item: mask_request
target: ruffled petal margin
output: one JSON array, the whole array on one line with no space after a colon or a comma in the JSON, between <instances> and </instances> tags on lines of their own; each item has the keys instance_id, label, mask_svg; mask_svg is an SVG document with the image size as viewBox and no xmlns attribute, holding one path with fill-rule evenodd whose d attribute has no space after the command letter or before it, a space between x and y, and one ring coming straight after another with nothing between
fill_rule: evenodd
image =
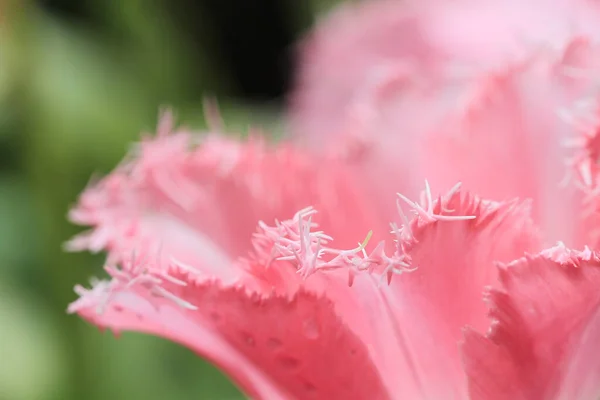
<instances>
[{"instance_id":1,"label":"ruffled petal margin","mask_svg":"<svg viewBox=\"0 0 600 400\"><path fill-rule=\"evenodd\" d=\"M380 334L386 339L376 358L390 380L397 376L408 377L400 384L396 383L398 398L418 399L444 398L465 399L467 388L458 345L465 323L484 328L487 323L485 306L482 300L482 289L498 280L496 263L509 261L540 248L539 233L531 218L529 202L518 201L496 202L481 199L467 192L453 191L449 195L441 196L431 204L427 199L421 207L413 202L413 209L418 214L409 225L410 229L403 227L399 247L416 271L394 279L389 287L380 288L382 314L388 313L391 329L378 324Z\"/></svg>"},{"instance_id":2,"label":"ruffled petal margin","mask_svg":"<svg viewBox=\"0 0 600 400\"><path fill-rule=\"evenodd\" d=\"M582 251L571 250L560 244L538 254L525 256L500 268L500 287L489 291L488 298L492 323L489 332L484 336L471 329L466 330L464 343L462 347L465 368L468 376L470 397L474 400L576 399L593 400L600 396L600 285L600 255L586 248Z\"/></svg>"},{"instance_id":3,"label":"ruffled petal margin","mask_svg":"<svg viewBox=\"0 0 600 400\"><path fill-rule=\"evenodd\" d=\"M191 266L203 272L207 278L218 278L225 283L239 282L245 278L244 272L233 268L238 257L245 256L252 250L251 239L258 222L287 218L308 205L321 209L320 225L340 243L354 245L357 237L374 228L375 219L362 190L356 187L355 178L339 163L304 153L286 144L272 145L256 135L242 141L211 133L199 133L174 128L172 114L166 113L160 119L157 136L144 139L115 171L86 189L69 215L73 222L91 227L89 231L79 235L66 245L69 250L108 251L109 263L129 261L133 253L150 258L158 264L165 265L174 261Z\"/></svg>"},{"instance_id":4,"label":"ruffled petal margin","mask_svg":"<svg viewBox=\"0 0 600 400\"><path fill-rule=\"evenodd\" d=\"M333 305L328 299L300 290L293 297L252 293L241 287L224 286L216 282L197 282L193 274L183 271L172 271L169 280L163 280L159 287L139 280L136 284L124 284L118 279L108 282L97 282L92 290L77 289L83 296L68 309L101 328L108 328L114 331L137 331L159 336L184 345L211 361L226 372L251 398L270 399L329 399L338 398L385 399L389 398L378 371L370 358L367 347L335 314Z\"/></svg>"}]
</instances>

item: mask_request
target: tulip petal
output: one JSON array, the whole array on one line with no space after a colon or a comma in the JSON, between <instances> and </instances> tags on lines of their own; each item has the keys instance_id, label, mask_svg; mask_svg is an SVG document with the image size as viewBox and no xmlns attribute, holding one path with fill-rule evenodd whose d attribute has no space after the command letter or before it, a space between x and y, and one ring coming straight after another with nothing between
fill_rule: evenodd
<instances>
[{"instance_id":1,"label":"tulip petal","mask_svg":"<svg viewBox=\"0 0 600 400\"><path fill-rule=\"evenodd\" d=\"M583 211L583 194L570 186L560 186L569 170L566 165L569 152L563 145L571 129L559 121L556 112L561 106L574 99L567 92L574 88L559 72L561 65L549 63L546 56L535 55L528 60L482 76L470 86L472 91L463 104L445 117L438 127L431 129L424 143L424 171L433 184L448 185L459 177L470 188L485 197L501 200L516 197L533 199L533 217L543 231L547 242L562 240L571 245L589 243L590 238L585 219L591 216Z\"/></svg>"},{"instance_id":2,"label":"tulip petal","mask_svg":"<svg viewBox=\"0 0 600 400\"><path fill-rule=\"evenodd\" d=\"M390 398L370 360L371 353L362 340L338 315L326 293L342 285L350 299L347 280L314 280L314 284L304 285L302 276L286 261L272 259L260 252L263 238L254 226L266 226L260 220L271 221L286 217L312 203L321 207L320 222L343 245L352 245L371 228L378 225L362 192L345 169L336 160L306 155L286 145L268 146L256 137L243 142L210 135L201 137L185 131L172 132L168 115L161 120L158 137L143 141L134 156L106 178L86 191L71 216L74 221L92 226L92 231L70 242L71 249L109 250L107 268L113 281L96 283L90 291L76 288L81 297L70 309L97 325L119 330L135 330L159 335L185 344L219 364L251 394L264 398L329 398L337 393L363 393L370 398ZM291 340L292 357L282 353L280 362L302 372L295 382L274 360L279 352L270 358L255 352L244 353L234 330L243 329L272 346L280 347L277 341ZM226 324L221 328L202 311L216 305L224 310ZM358 354L357 368L344 357L348 345L350 355ZM268 329L281 333L274 341L265 336ZM305 328L295 335L287 330L295 324ZM315 313L315 328L307 321L309 313ZM317 379L329 380L331 370L335 373L333 381L325 384Z\"/></svg>"},{"instance_id":3,"label":"tulip petal","mask_svg":"<svg viewBox=\"0 0 600 400\"><path fill-rule=\"evenodd\" d=\"M433 83L432 87L448 89L463 85L465 79L499 69L528 57L544 48L563 48L575 37L600 37L597 21L600 9L594 2L585 0L532 0L525 3L518 1L475 0L443 1L411 1L379 0L375 1L344 4L322 20L304 41L299 50L299 70L291 100L291 117L294 134L302 141L310 143L319 149L327 148L323 144L348 134L359 113L377 114L378 104L368 104L381 99L383 94L389 94L388 99L394 100L406 90L406 83L425 80ZM366 127L363 133L366 138L381 135L377 127ZM401 129L393 134L407 136L406 129ZM425 118L433 117L428 113Z\"/></svg>"},{"instance_id":4,"label":"tulip petal","mask_svg":"<svg viewBox=\"0 0 600 400\"><path fill-rule=\"evenodd\" d=\"M388 0L355 4L344 4L322 21L305 39L299 48L300 64L295 90L291 98L291 124L299 139L313 145L317 151L324 149L323 142L330 143L333 135L337 141L349 126L346 120L352 111L351 102L371 85L376 85L380 77L385 78L386 68L399 67L398 72L402 72L402 67L407 67L413 59L424 60L435 56L434 50L422 35L422 22L406 3Z\"/></svg>"},{"instance_id":5,"label":"tulip petal","mask_svg":"<svg viewBox=\"0 0 600 400\"><path fill-rule=\"evenodd\" d=\"M392 280L391 286L382 288L383 306L391 318L392 331L381 325L380 333L389 330L377 360L384 371L391 371L387 378L393 379L392 374L413 378L401 385L399 398L423 399L438 398L466 399L466 386L457 344L464 324L482 327L487 324L485 310L481 297L483 287L497 281L495 262L507 261L539 248L538 231L532 224L529 204L516 201L498 203L482 200L467 193L457 192L448 197L440 197L433 208L431 214L421 214L410 224L410 233L401 242L401 247L416 271ZM432 220L428 215L453 216L474 216L474 219L454 220Z\"/></svg>"},{"instance_id":6,"label":"tulip petal","mask_svg":"<svg viewBox=\"0 0 600 400\"><path fill-rule=\"evenodd\" d=\"M290 100L289 118L293 139L316 153L332 154L348 162L354 173L374 196L380 219L389 220L395 213L394 199L389 196L389 189L411 195L417 194L424 178L414 173L418 171L415 131L423 130L433 118L430 109L425 115L421 103L428 101L429 93L424 93L418 83L420 70L426 70L436 65L440 58L425 35L423 20L416 11L420 8L406 2L384 0L344 4L321 22L299 47L299 71ZM409 101L398 100L396 93L411 92Z\"/></svg>"},{"instance_id":7,"label":"tulip petal","mask_svg":"<svg viewBox=\"0 0 600 400\"><path fill-rule=\"evenodd\" d=\"M145 139L117 170L85 191L69 216L77 223L91 226L92 230L72 240L67 246L73 250L109 251L109 263L115 263L130 258L133 253L142 254L164 264L174 261L191 266L201 266L207 277L217 277L228 283L240 280L240 271L233 268L233 261L250 252L252 235L259 220L269 221L291 215L299 209L313 205L327 211L322 213L322 223L339 241L354 244L355 238L372 228L373 218L361 191L355 189L353 178L335 161L309 156L286 145L269 145L256 136L243 142L218 135L201 135L183 130L173 132L171 117L167 114L161 118L158 137ZM343 222L351 218L354 222L353 229L348 229Z\"/></svg>"},{"instance_id":8,"label":"tulip petal","mask_svg":"<svg viewBox=\"0 0 600 400\"><path fill-rule=\"evenodd\" d=\"M491 328L485 337L471 329L466 331L463 351L471 398L491 400L508 399L518 400L533 399L596 399L600 394L600 362L597 355L600 336L600 256L587 248L582 251L571 250L560 244L539 254L526 256L500 268L500 287L489 291Z\"/></svg>"},{"instance_id":9,"label":"tulip petal","mask_svg":"<svg viewBox=\"0 0 600 400\"><path fill-rule=\"evenodd\" d=\"M560 188L567 174L596 169L597 146L582 158L563 147L566 140L578 140L585 135L560 121L556 112L592 96L598 100L596 85L600 63L600 48L593 44L600 35L597 22L600 7L590 1L482 1L378 1L348 5L324 20L304 46L291 111L292 126L295 138L321 151L342 151L374 193L384 193L391 184L411 196L417 194L415 183L427 178L435 186L446 187L459 179L480 196L501 200L518 197L534 199L534 219L545 232L547 242L564 241L570 246L599 241L598 220L583 202L584 196L572 186ZM597 144L598 106L582 119L597 121L588 130ZM382 214L389 216L394 205L378 199ZM577 157L576 168L565 166Z\"/></svg>"},{"instance_id":10,"label":"tulip petal","mask_svg":"<svg viewBox=\"0 0 600 400\"><path fill-rule=\"evenodd\" d=\"M212 361L233 379L248 396L259 399L315 399L354 398L385 399L389 398L364 343L344 325L335 314L332 303L328 300L300 290L292 297L254 293L240 286L225 286L214 281L197 282L197 276L174 266L170 272L170 278L159 283L150 280L124 281L122 274L115 274L111 282L97 282L91 290L78 289L82 297L70 306L70 311L78 314L99 328L109 328L116 332L133 331L148 333L169 339L182 344ZM129 267L122 270L132 272Z\"/></svg>"},{"instance_id":11,"label":"tulip petal","mask_svg":"<svg viewBox=\"0 0 600 400\"><path fill-rule=\"evenodd\" d=\"M393 397L398 399L465 398L467 389L457 344L465 323L483 328L488 323L481 295L484 287L495 282L497 278L496 262L508 261L540 248L538 233L531 220L529 203L516 201L498 203L483 200L454 188L449 193L434 200L427 192L422 203L410 203L417 215L411 222L394 230L397 240L396 251L390 255L388 247L384 245L361 247L350 250L334 251L332 256L328 245L322 245L315 234L293 241L284 238L287 245L282 251L296 254L294 265L300 272L307 271L311 274L303 285L311 291L325 295L335 304L336 312L348 327L369 345L369 351ZM353 287L347 288L347 276L343 271L353 276ZM385 281L397 273L404 273L392 279L387 287ZM320 250L324 253L321 257L314 257Z\"/></svg>"}]
</instances>

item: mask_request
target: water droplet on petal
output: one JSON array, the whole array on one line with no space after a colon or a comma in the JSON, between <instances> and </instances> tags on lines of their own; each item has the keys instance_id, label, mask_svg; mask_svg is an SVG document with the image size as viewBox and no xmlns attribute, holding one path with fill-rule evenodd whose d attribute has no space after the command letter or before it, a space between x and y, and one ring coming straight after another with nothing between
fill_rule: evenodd
<instances>
[{"instance_id":1,"label":"water droplet on petal","mask_svg":"<svg viewBox=\"0 0 600 400\"><path fill-rule=\"evenodd\" d=\"M285 355L282 355L278 357L277 358L282 367L286 369L296 369L300 364L300 360L294 357Z\"/></svg>"},{"instance_id":2,"label":"water droplet on petal","mask_svg":"<svg viewBox=\"0 0 600 400\"><path fill-rule=\"evenodd\" d=\"M123 312L124 308L120 305L119 304L115 304L114 306L113 304L113 310L116 312Z\"/></svg>"},{"instance_id":3,"label":"water droplet on petal","mask_svg":"<svg viewBox=\"0 0 600 400\"><path fill-rule=\"evenodd\" d=\"M303 322L303 332L306 338L314 340L315 339L319 338L320 334L320 330L319 326L315 320L313 319L309 319Z\"/></svg>"},{"instance_id":4,"label":"water droplet on petal","mask_svg":"<svg viewBox=\"0 0 600 400\"><path fill-rule=\"evenodd\" d=\"M306 391L312 393L316 391L316 387L311 382L307 381L303 381L303 386Z\"/></svg>"},{"instance_id":5,"label":"water droplet on petal","mask_svg":"<svg viewBox=\"0 0 600 400\"><path fill-rule=\"evenodd\" d=\"M277 338L273 337L272 337L267 340L267 347L273 350L280 348L283 344L282 341Z\"/></svg>"},{"instance_id":6,"label":"water droplet on petal","mask_svg":"<svg viewBox=\"0 0 600 400\"><path fill-rule=\"evenodd\" d=\"M255 338L250 333L243 331L241 332L242 340L247 345L251 347L254 347L256 343Z\"/></svg>"},{"instance_id":7,"label":"water droplet on petal","mask_svg":"<svg viewBox=\"0 0 600 400\"><path fill-rule=\"evenodd\" d=\"M209 317L215 322L220 322L222 318L220 314L215 311L213 311L209 313Z\"/></svg>"}]
</instances>

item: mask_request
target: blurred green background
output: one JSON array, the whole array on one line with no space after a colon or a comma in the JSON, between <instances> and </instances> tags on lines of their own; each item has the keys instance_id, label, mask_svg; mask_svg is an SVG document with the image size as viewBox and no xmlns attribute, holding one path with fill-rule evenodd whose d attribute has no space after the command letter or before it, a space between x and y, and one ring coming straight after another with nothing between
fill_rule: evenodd
<instances>
[{"instance_id":1,"label":"blurred green background","mask_svg":"<svg viewBox=\"0 0 600 400\"><path fill-rule=\"evenodd\" d=\"M65 313L68 303L76 299L72 287L101 272L103 256L63 253L62 244L81 229L66 222L66 212L93 173L107 174L124 155L129 143L139 138L140 131L154 130L159 107L168 104L176 110L179 120L194 127L203 127L202 101L205 94L218 97L228 127L244 129L250 124L266 126L275 133L282 131L279 118L292 73L292 44L311 26L317 13L332 6L333 0L61 0L47 1L3 0L0 9L0 400L165 399L243 399L226 377L186 349L158 338L124 333L118 340Z\"/></svg>"}]
</instances>

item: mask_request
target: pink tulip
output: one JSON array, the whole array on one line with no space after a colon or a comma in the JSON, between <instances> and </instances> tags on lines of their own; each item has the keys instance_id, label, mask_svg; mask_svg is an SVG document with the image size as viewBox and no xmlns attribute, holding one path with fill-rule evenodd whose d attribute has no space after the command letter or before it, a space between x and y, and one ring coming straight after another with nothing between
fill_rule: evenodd
<instances>
[{"instance_id":1,"label":"pink tulip","mask_svg":"<svg viewBox=\"0 0 600 400\"><path fill-rule=\"evenodd\" d=\"M246 140L229 139L217 132L202 135L174 127L170 113L162 116L156 137L144 140L115 172L85 190L70 219L93 229L68 243L72 250L106 251L109 280L93 281L91 289L75 288L80 297L69 308L98 327L145 332L182 343L220 367L253 399L466 399L497 400L596 399L600 394L600 269L598 214L600 182L596 80L600 75L600 52L593 39L600 36L600 5L592 0L516 1L459 0L387 1L348 5L324 21L304 43L297 88L290 110L292 137L282 144L268 144L255 134Z\"/></svg>"}]
</instances>

